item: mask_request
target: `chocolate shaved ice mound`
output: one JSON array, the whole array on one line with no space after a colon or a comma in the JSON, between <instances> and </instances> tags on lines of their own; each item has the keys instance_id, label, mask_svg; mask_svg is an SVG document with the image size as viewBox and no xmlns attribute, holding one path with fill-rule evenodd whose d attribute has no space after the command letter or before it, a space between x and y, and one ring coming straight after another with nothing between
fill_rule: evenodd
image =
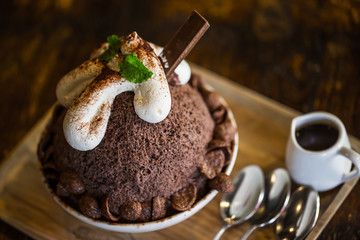
<instances>
[{"instance_id":1,"label":"chocolate shaved ice mound","mask_svg":"<svg viewBox=\"0 0 360 240\"><path fill-rule=\"evenodd\" d=\"M220 181L216 178L230 161L237 127L229 123L228 108L220 103L218 94L210 93L205 87L201 77L193 75L189 83L181 86L169 85L172 99L171 111L166 119L156 124L146 122L138 117L134 110L133 101L134 94L130 92L121 93L116 98L113 105L105 136L97 147L89 151L79 151L71 147L64 137L62 124L66 109L60 105L55 108L52 119L46 129L39 144L38 154L44 176L48 185L59 198L64 202L89 217L112 222L141 222L159 219L190 208L197 201L207 193L211 188L229 191L229 181ZM210 188L209 184L210 178L214 179ZM216 187L216 182L222 185ZM176 199L175 204L171 199Z\"/></svg>"}]
</instances>

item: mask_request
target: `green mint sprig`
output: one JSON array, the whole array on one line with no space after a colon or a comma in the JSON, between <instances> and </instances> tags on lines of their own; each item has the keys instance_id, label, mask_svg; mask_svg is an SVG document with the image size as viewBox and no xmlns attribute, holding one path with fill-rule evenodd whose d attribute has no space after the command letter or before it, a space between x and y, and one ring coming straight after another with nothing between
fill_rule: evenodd
<instances>
[{"instance_id":1,"label":"green mint sprig","mask_svg":"<svg viewBox=\"0 0 360 240\"><path fill-rule=\"evenodd\" d=\"M124 57L123 61L119 61L118 65L120 69L119 73L126 79L131 82L137 83L141 83L149 79L153 74L153 72L149 71L138 58L137 58L135 53L131 53L133 54L126 54Z\"/></svg>"},{"instance_id":2,"label":"green mint sprig","mask_svg":"<svg viewBox=\"0 0 360 240\"><path fill-rule=\"evenodd\" d=\"M112 35L107 37L107 42L109 43L109 47L99 58L99 60L103 62L107 62L111 60L116 54L120 52L121 42L121 40L116 35Z\"/></svg>"},{"instance_id":3,"label":"green mint sprig","mask_svg":"<svg viewBox=\"0 0 360 240\"><path fill-rule=\"evenodd\" d=\"M131 82L137 83L141 83L145 81L150 78L154 74L150 71L149 71L137 57L135 53L131 54L125 54L123 60L118 63L120 71L119 70L120 75L126 79ZM110 61L116 54L122 55L120 49L122 43L118 36L112 35L107 37L107 41L110 47L99 57L99 61L106 62Z\"/></svg>"}]
</instances>

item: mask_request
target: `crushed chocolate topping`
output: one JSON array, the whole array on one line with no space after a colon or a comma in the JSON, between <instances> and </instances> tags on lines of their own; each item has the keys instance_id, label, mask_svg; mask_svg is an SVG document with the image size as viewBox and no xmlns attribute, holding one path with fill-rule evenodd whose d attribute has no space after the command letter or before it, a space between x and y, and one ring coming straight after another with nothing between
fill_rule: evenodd
<instances>
[{"instance_id":1,"label":"crushed chocolate topping","mask_svg":"<svg viewBox=\"0 0 360 240\"><path fill-rule=\"evenodd\" d=\"M179 192L172 196L172 201L171 206L175 209L179 211L185 211L191 208L191 207L194 203L196 199L197 193L197 189L195 185L196 184L190 184L187 188Z\"/></svg>"},{"instance_id":2,"label":"crushed chocolate topping","mask_svg":"<svg viewBox=\"0 0 360 240\"><path fill-rule=\"evenodd\" d=\"M212 112L212 116L214 120L217 125L223 123L225 121L227 114L225 107L222 106Z\"/></svg>"},{"instance_id":3,"label":"crushed chocolate topping","mask_svg":"<svg viewBox=\"0 0 360 240\"><path fill-rule=\"evenodd\" d=\"M101 217L101 211L99 207L98 203L96 199L92 197L87 195L83 195L79 200L79 207L81 212L86 216L92 218L97 219Z\"/></svg>"},{"instance_id":4,"label":"crushed chocolate topping","mask_svg":"<svg viewBox=\"0 0 360 240\"><path fill-rule=\"evenodd\" d=\"M219 173L214 179L210 180L209 185L212 189L215 189L222 193L228 193L233 191L234 189L234 188L231 181L231 177L227 175L224 173Z\"/></svg>"},{"instance_id":5,"label":"crushed chocolate topping","mask_svg":"<svg viewBox=\"0 0 360 240\"><path fill-rule=\"evenodd\" d=\"M225 163L223 164L227 165L227 163L231 160L232 154L231 147L231 142L227 142L223 140L217 139L213 139L208 145L207 152L208 150L208 153L215 150L222 150L224 154L225 159Z\"/></svg>"},{"instance_id":6,"label":"crushed chocolate topping","mask_svg":"<svg viewBox=\"0 0 360 240\"><path fill-rule=\"evenodd\" d=\"M85 187L78 175L75 172L71 171L65 171L60 174L59 183L61 185L65 188L67 192L78 195L79 194L81 194L85 192Z\"/></svg>"},{"instance_id":7,"label":"crushed chocolate topping","mask_svg":"<svg viewBox=\"0 0 360 240\"><path fill-rule=\"evenodd\" d=\"M148 201L146 202L141 203L141 207L142 209L139 219L138 217L138 221L143 222L147 222L151 220L152 214L152 203Z\"/></svg>"},{"instance_id":8,"label":"crushed chocolate topping","mask_svg":"<svg viewBox=\"0 0 360 240\"><path fill-rule=\"evenodd\" d=\"M66 188L60 183L58 183L56 187L56 193L57 195L62 197L66 197L70 196L70 194Z\"/></svg>"},{"instance_id":9,"label":"crushed chocolate topping","mask_svg":"<svg viewBox=\"0 0 360 240\"><path fill-rule=\"evenodd\" d=\"M202 91L204 100L208 107L211 113L218 109L221 108L222 104L219 96L216 92L212 91L210 91L205 89Z\"/></svg>"},{"instance_id":10,"label":"crushed chocolate topping","mask_svg":"<svg viewBox=\"0 0 360 240\"><path fill-rule=\"evenodd\" d=\"M216 125L214 132L214 138L217 139L222 140L226 142L231 142L235 137L236 131L237 131L233 124L232 124L231 120L228 115L227 115L224 121L220 124Z\"/></svg>"},{"instance_id":11,"label":"crushed chocolate topping","mask_svg":"<svg viewBox=\"0 0 360 240\"><path fill-rule=\"evenodd\" d=\"M210 165L209 161L205 161L202 165L201 163L200 170L200 172L205 175L208 179L211 179L215 177L216 176L216 172L213 166ZM212 159L211 160L212 162Z\"/></svg>"},{"instance_id":12,"label":"crushed chocolate topping","mask_svg":"<svg viewBox=\"0 0 360 240\"><path fill-rule=\"evenodd\" d=\"M197 88L202 95L205 102L208 107L211 114L216 124L214 132L214 139L224 140L229 143L233 141L237 130L231 121L229 114L226 110L227 107L222 104L221 98L216 92L209 90L205 87L204 81L202 77L195 76L190 79L190 84L193 88Z\"/></svg>"},{"instance_id":13,"label":"crushed chocolate topping","mask_svg":"<svg viewBox=\"0 0 360 240\"><path fill-rule=\"evenodd\" d=\"M122 218L127 220L130 221L136 221L140 217L142 210L142 208L141 203L133 201L130 202L121 206L120 210L120 214Z\"/></svg>"},{"instance_id":14,"label":"crushed chocolate topping","mask_svg":"<svg viewBox=\"0 0 360 240\"><path fill-rule=\"evenodd\" d=\"M213 139L213 140L209 142L207 149L209 151L210 151L220 148L225 148L229 150L230 151L231 151L229 145L231 145L227 142L223 140L217 139Z\"/></svg>"},{"instance_id":15,"label":"crushed chocolate topping","mask_svg":"<svg viewBox=\"0 0 360 240\"><path fill-rule=\"evenodd\" d=\"M214 139L210 141L207 148L208 151L211 151L218 148L229 148L230 144L227 142L223 140L218 139Z\"/></svg>"},{"instance_id":16,"label":"crushed chocolate topping","mask_svg":"<svg viewBox=\"0 0 360 240\"><path fill-rule=\"evenodd\" d=\"M167 205L167 200L164 198L156 196L156 197L153 198L152 211L152 220L157 220L162 218L165 217L168 206Z\"/></svg>"},{"instance_id":17,"label":"crushed chocolate topping","mask_svg":"<svg viewBox=\"0 0 360 240\"><path fill-rule=\"evenodd\" d=\"M206 154L206 158L207 162L214 172L214 174L210 179L214 178L215 176L216 175L220 173L224 165L225 161L225 157L224 153L222 149L216 149L211 151Z\"/></svg>"},{"instance_id":18,"label":"crushed chocolate topping","mask_svg":"<svg viewBox=\"0 0 360 240\"><path fill-rule=\"evenodd\" d=\"M107 219L111 221L117 221L119 220L119 216L116 216L110 212L109 203L109 196L106 196L101 199L101 212L103 216Z\"/></svg>"}]
</instances>

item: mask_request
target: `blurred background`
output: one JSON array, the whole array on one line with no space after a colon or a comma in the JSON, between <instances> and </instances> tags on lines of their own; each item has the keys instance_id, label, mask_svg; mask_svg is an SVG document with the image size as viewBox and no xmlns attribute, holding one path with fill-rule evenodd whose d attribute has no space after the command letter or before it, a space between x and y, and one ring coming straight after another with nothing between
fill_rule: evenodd
<instances>
[{"instance_id":1,"label":"blurred background","mask_svg":"<svg viewBox=\"0 0 360 240\"><path fill-rule=\"evenodd\" d=\"M0 12L0 59L1 89L6 89L6 102L2 102L1 116L8 116L16 107L19 117L8 122L7 117L2 117L1 130L10 125L16 126L11 134L5 136L1 132L1 139L20 139L24 128L29 129L38 119L55 101L55 87L57 82L63 75L86 59L91 51L105 41L107 36L114 33L123 35L135 30L145 39L163 46L187 18L193 9L197 10L210 22L211 27L190 54L187 59L299 111L306 112L317 110L329 111L340 117L351 134L360 137L360 6L360 1L338 0L294 1L278 0L165 0L142 1L126 0L99 1L76 0L14 0L3 2ZM6 150L12 149L5 142Z\"/></svg>"},{"instance_id":2,"label":"blurred background","mask_svg":"<svg viewBox=\"0 0 360 240\"><path fill-rule=\"evenodd\" d=\"M194 8L210 22L211 27L189 55L188 60L258 92L301 112L321 110L333 113L343 121L349 133L360 139L360 0L354 0L221 0L155 0L151 1L117 0L100 1L76 0L13 0L2 2L0 10L0 77L1 101L0 141L1 159L7 156L15 145L49 108L56 101L55 88L58 80L66 73L87 59L92 50L105 41L107 36L113 34L124 35L135 30L145 39L163 46L184 22Z\"/></svg>"}]
</instances>

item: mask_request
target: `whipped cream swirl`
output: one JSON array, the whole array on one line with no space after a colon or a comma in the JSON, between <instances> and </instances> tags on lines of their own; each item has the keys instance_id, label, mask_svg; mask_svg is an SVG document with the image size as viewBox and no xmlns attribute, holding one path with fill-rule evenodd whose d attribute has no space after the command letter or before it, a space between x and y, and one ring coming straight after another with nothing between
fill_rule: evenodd
<instances>
[{"instance_id":1,"label":"whipped cream swirl","mask_svg":"<svg viewBox=\"0 0 360 240\"><path fill-rule=\"evenodd\" d=\"M126 91L133 91L135 95L134 98L134 107L135 111L140 118L151 123L156 123L161 121L166 118L171 108L171 97L167 80L160 62L155 52L148 46L146 42L139 37L135 31L124 38L121 48L121 54L128 54L135 53L139 59L153 74L146 82L140 83L135 83L128 81L119 74L117 63L123 57L118 55L105 65L95 58L99 56L109 47L105 44L93 54L92 58L70 72L61 79L57 86L56 93L59 102L68 109L64 119L63 126L65 138L72 147L78 150L85 151L95 148L101 141L105 134L111 110L112 103L117 95ZM190 67L185 62L185 71L188 70L184 77L183 69L178 74L181 82L186 83L186 74L190 80Z\"/></svg>"}]
</instances>

